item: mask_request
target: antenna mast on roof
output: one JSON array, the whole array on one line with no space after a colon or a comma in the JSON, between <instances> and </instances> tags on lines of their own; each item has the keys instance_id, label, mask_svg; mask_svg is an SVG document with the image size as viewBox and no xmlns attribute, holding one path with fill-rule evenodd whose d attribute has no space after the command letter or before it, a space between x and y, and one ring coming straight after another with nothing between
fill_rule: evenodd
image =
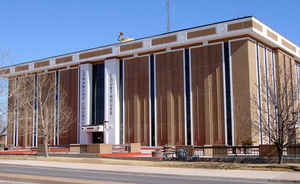
<instances>
[{"instance_id":1,"label":"antenna mast on roof","mask_svg":"<svg viewBox=\"0 0 300 184\"><path fill-rule=\"evenodd\" d=\"M170 32L170 2L171 1L167 0L166 4L167 16L167 32Z\"/></svg>"}]
</instances>

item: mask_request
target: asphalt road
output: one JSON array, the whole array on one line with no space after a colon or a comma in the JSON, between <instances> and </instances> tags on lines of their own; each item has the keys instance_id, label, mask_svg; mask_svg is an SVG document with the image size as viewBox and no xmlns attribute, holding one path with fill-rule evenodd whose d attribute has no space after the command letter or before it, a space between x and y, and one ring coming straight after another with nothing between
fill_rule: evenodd
<instances>
[{"instance_id":1,"label":"asphalt road","mask_svg":"<svg viewBox=\"0 0 300 184\"><path fill-rule=\"evenodd\" d=\"M0 183L15 183L19 184L42 183L83 183L87 184L92 183L120 184L129 183L154 184L160 183L175 184L248 184L269 183L266 181L242 180L223 178L212 178L191 176L169 175L152 174L130 173L125 171L121 172L98 171L92 170L71 169L67 169L48 167L27 166L17 165L4 164L0 164Z\"/></svg>"}]
</instances>

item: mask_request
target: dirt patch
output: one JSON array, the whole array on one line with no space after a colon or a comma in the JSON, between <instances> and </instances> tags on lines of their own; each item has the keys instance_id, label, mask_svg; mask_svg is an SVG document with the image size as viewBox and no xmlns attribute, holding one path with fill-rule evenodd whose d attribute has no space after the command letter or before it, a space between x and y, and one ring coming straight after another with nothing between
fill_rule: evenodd
<instances>
[{"instance_id":1,"label":"dirt patch","mask_svg":"<svg viewBox=\"0 0 300 184\"><path fill-rule=\"evenodd\" d=\"M133 160L112 159L106 158L82 158L60 157L48 157L48 158L37 156L16 156L0 155L0 159L26 160L33 160L46 161L61 162L84 163L96 164L119 165L143 166L162 167L186 168L192 168L215 169L223 169L246 170L252 170L275 171L281 171L296 172L300 172L300 164L259 164L248 164L234 163L212 162L194 162L172 161L155 161Z\"/></svg>"}]
</instances>

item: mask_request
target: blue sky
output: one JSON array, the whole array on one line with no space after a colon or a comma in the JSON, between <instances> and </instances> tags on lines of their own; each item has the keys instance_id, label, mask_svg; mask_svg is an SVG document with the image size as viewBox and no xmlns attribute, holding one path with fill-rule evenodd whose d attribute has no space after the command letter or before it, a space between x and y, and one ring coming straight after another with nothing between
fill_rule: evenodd
<instances>
[{"instance_id":1,"label":"blue sky","mask_svg":"<svg viewBox=\"0 0 300 184\"><path fill-rule=\"evenodd\" d=\"M117 36L120 31L124 32L127 36L138 38L159 34L166 32L166 9L165 4L166 0L58 0L0 0L0 52L8 52L10 64L23 62L90 48L96 47L116 42ZM262 21L298 45L300 45L300 15L299 10L300 4L300 0L198 0L170 0L171 8L171 31L187 28L250 15L255 16Z\"/></svg>"}]
</instances>

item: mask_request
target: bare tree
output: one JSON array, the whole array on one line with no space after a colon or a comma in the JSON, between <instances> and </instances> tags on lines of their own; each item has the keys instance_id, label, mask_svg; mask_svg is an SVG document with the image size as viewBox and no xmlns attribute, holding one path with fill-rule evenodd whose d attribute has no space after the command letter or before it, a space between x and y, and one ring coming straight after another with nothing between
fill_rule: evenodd
<instances>
[{"instance_id":1,"label":"bare tree","mask_svg":"<svg viewBox=\"0 0 300 184\"><path fill-rule=\"evenodd\" d=\"M6 126L0 125L0 138L4 136L6 136L6 132L7 128Z\"/></svg>"},{"instance_id":2,"label":"bare tree","mask_svg":"<svg viewBox=\"0 0 300 184\"><path fill-rule=\"evenodd\" d=\"M6 124L3 123L3 121L1 121L0 124L0 149L3 150L3 147L1 146L5 146L6 142L5 141L6 132L7 128L6 130ZM2 139L3 141L2 137L3 139L4 137L4 142L1 141Z\"/></svg>"},{"instance_id":3,"label":"bare tree","mask_svg":"<svg viewBox=\"0 0 300 184\"><path fill-rule=\"evenodd\" d=\"M56 94L55 93L55 88L54 81L48 76L42 76L39 79L38 88L38 92L37 99L39 112L38 114L39 120L38 129L40 133L40 137L42 137L45 148L45 156L48 157L48 145L55 135L53 133L55 123L52 123L59 117L55 118L58 113L53 112L53 98ZM73 113L66 100L68 93L67 95L63 87L60 92L59 115L60 122L59 124L59 128L56 128L57 133L63 135L61 134L67 133L70 129L71 123L70 123L73 116Z\"/></svg>"},{"instance_id":4,"label":"bare tree","mask_svg":"<svg viewBox=\"0 0 300 184\"><path fill-rule=\"evenodd\" d=\"M0 138L6 136L7 132L7 125L6 121L7 117L7 94L5 89L6 85L6 80L2 79L0 79Z\"/></svg>"},{"instance_id":5,"label":"bare tree","mask_svg":"<svg viewBox=\"0 0 300 184\"><path fill-rule=\"evenodd\" d=\"M1 99L0 104L0 138L4 136L6 136L7 131L7 127L6 118L7 112L6 107L8 107L4 104L5 102L5 100ZM1 88L0 93L1 97L0 98L5 98L5 94L3 90ZM0 83L2 82L1 80Z\"/></svg>"},{"instance_id":6,"label":"bare tree","mask_svg":"<svg viewBox=\"0 0 300 184\"><path fill-rule=\"evenodd\" d=\"M7 130L7 100L8 92L7 88L8 84L8 80L0 77L0 137L6 136ZM2 67L6 65L9 60L9 50L4 50L0 49L0 67Z\"/></svg>"},{"instance_id":7,"label":"bare tree","mask_svg":"<svg viewBox=\"0 0 300 184\"><path fill-rule=\"evenodd\" d=\"M266 143L275 145L277 149L278 157L278 161L279 165L282 161L284 149L291 145L295 144L296 140L296 126L298 122L299 118L299 111L296 82L295 75L292 76L292 73L279 68L276 74L276 82L274 83L270 82L273 80L266 81L262 81L260 85L256 87L255 92L252 96L252 108L251 106L252 111L256 113L255 118L251 119L250 122L253 129L252 129L260 139L263 144ZM260 95L257 95L257 91L259 91Z\"/></svg>"},{"instance_id":8,"label":"bare tree","mask_svg":"<svg viewBox=\"0 0 300 184\"><path fill-rule=\"evenodd\" d=\"M72 110L69 106L67 99L68 94L66 92L62 87L59 92L59 97L57 95L57 90L55 86L55 82L54 75L50 73L39 75L36 90L34 87L34 81L33 76L25 76L16 78L14 82L10 82L10 85L14 85L14 88L10 87L9 98L12 98L14 101L14 105L10 104L9 110L12 114L17 111L18 113L18 122L19 136L27 136L31 137L32 134L37 135L39 144L39 146L44 146L45 156L48 157L49 144L53 144L54 137L57 135L64 135L70 130L71 122L70 120L73 118L73 114ZM36 108L37 125L34 125L32 117L33 108ZM32 132L32 126L36 126L36 132ZM55 101L59 98L59 103L57 100L58 105L55 105Z\"/></svg>"}]
</instances>

